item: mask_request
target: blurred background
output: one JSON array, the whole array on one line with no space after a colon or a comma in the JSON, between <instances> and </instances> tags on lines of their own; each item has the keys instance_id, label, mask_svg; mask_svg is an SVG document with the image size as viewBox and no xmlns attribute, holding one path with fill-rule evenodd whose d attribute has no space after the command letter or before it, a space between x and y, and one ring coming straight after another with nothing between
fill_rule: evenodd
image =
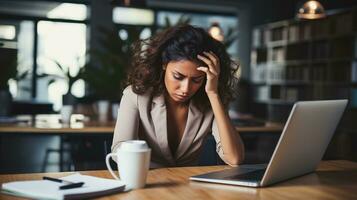
<instances>
[{"instance_id":1,"label":"blurred background","mask_svg":"<svg viewBox=\"0 0 357 200\"><path fill-rule=\"evenodd\" d=\"M166 28L179 24L190 24L202 27L225 45L232 58L240 64L239 76L240 81L236 89L238 97L230 104L229 113L236 127L240 127L247 150L247 163L267 162L270 157L294 102L301 100L349 99L349 105L323 159L340 159L357 160L356 138L357 100L357 44L356 40L357 26L357 0L322 0L318 1L284 0L153 0L52 0L44 1L22 0L0 1L0 173L82 170L104 168L104 154L109 152L116 115L123 87L122 82L130 66L131 45L139 39L145 39ZM209 138L202 157L202 164L220 164L214 150L214 140Z\"/></svg>"}]
</instances>

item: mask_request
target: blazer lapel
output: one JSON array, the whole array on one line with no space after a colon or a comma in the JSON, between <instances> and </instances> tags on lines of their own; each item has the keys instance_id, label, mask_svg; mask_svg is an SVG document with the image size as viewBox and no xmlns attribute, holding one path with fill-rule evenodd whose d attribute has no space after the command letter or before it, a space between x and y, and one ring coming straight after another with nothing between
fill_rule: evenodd
<instances>
[{"instance_id":1,"label":"blazer lapel","mask_svg":"<svg viewBox=\"0 0 357 200\"><path fill-rule=\"evenodd\" d=\"M165 100L163 95L158 96L153 98L153 103L151 111L152 121L154 127L157 140L157 141L162 153L165 157L165 158L169 163L173 164L175 163L168 144L167 125L167 114Z\"/></svg>"},{"instance_id":2,"label":"blazer lapel","mask_svg":"<svg viewBox=\"0 0 357 200\"><path fill-rule=\"evenodd\" d=\"M186 125L183 136L177 149L175 156L176 160L183 156L184 153L188 150L192 143L199 130L203 114L202 113L194 104L192 100L191 99L189 106L189 111L187 120Z\"/></svg>"}]
</instances>

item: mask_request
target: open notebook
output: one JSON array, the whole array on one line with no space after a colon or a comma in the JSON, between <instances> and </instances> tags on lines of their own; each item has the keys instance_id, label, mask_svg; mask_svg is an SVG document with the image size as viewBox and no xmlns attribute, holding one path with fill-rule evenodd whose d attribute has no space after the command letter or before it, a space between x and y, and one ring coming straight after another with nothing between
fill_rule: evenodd
<instances>
[{"instance_id":1,"label":"open notebook","mask_svg":"<svg viewBox=\"0 0 357 200\"><path fill-rule=\"evenodd\" d=\"M58 187L67 183L60 183L52 181L46 180L20 181L4 183L1 189L2 193L18 196L39 199L77 199L90 198L116 193L125 190L125 184L122 182L117 180L94 177L93 176L81 175L80 173L76 173L62 178L60 179L72 182L84 182L84 185L82 187L70 189L62 190Z\"/></svg>"}]
</instances>

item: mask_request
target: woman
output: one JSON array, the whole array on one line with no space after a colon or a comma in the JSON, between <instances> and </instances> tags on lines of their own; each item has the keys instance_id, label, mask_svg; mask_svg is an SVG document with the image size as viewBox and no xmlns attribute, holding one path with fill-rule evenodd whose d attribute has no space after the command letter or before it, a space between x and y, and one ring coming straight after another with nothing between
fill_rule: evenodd
<instances>
[{"instance_id":1,"label":"woman","mask_svg":"<svg viewBox=\"0 0 357 200\"><path fill-rule=\"evenodd\" d=\"M208 133L212 132L217 144L216 148L217 152L224 162L232 166L242 163L244 156L244 148L241 138L230 121L225 108L232 96L232 87L234 80L234 74L237 70L238 66L231 60L222 43L212 38L205 30L188 25L183 25L170 28L146 40L137 43L134 48L133 63L128 79L128 87L124 90L118 114L113 140L112 151L116 150L122 141L136 139L141 139L146 141L152 150L151 167L178 166L196 165L206 137Z\"/></svg>"}]
</instances>

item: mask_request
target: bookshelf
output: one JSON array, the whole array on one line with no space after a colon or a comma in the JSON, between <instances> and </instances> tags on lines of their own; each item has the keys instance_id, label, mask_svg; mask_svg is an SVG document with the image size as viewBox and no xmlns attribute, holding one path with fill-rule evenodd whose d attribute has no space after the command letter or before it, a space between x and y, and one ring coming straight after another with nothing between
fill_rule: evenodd
<instances>
[{"instance_id":1,"label":"bookshelf","mask_svg":"<svg viewBox=\"0 0 357 200\"><path fill-rule=\"evenodd\" d=\"M258 116L266 118L271 121L282 122L286 120L294 102L301 100L350 99L349 108L357 108L357 9L352 9L347 11L339 12L322 19L309 21L287 20L261 25L254 28L252 34L251 69L251 82L253 90L253 113Z\"/></svg>"}]
</instances>

